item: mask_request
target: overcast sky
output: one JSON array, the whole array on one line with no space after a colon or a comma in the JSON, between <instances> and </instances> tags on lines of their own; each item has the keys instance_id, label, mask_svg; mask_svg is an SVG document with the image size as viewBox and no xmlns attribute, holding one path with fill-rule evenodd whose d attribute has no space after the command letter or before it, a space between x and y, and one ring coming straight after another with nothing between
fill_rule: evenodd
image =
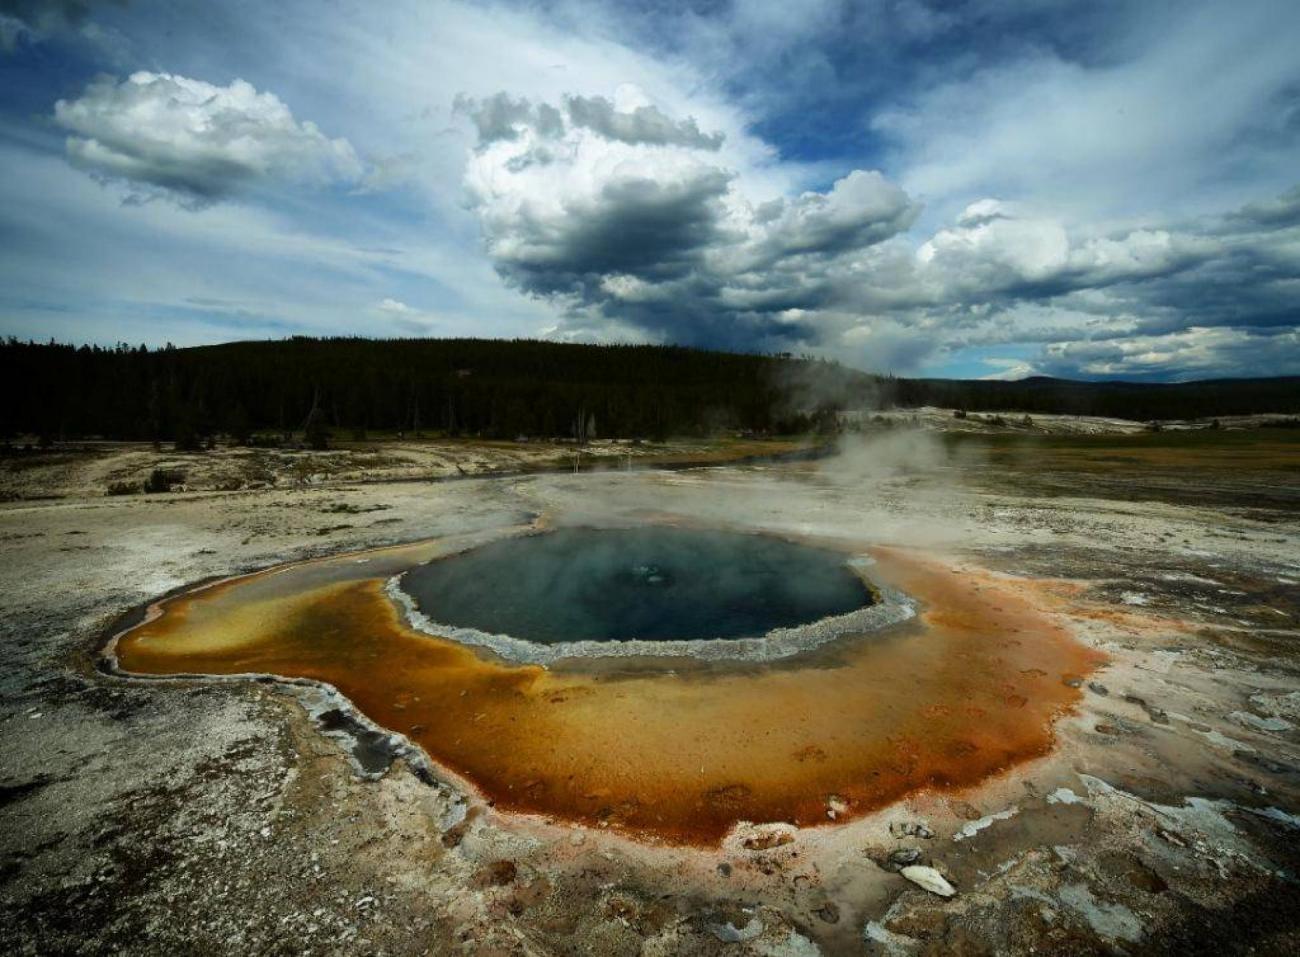
<instances>
[{"instance_id":1,"label":"overcast sky","mask_svg":"<svg viewBox=\"0 0 1300 957\"><path fill-rule=\"evenodd\" d=\"M0 0L0 334L67 341L189 344L304 334L544 337L580 341L647 341L831 356L861 368L907 374L1167 379L1300 373L1300 4L1292 0L965 0L806 0L495 3L383 1Z\"/></svg>"}]
</instances>

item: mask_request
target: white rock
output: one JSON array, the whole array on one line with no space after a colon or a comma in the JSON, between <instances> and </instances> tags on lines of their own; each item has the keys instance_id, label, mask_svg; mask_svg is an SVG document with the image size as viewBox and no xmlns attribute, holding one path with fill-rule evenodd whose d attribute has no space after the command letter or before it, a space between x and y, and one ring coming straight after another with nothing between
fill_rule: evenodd
<instances>
[{"instance_id":1,"label":"white rock","mask_svg":"<svg viewBox=\"0 0 1300 957\"><path fill-rule=\"evenodd\" d=\"M971 838L984 829L999 821L1008 819L1018 813L1018 808L1014 806L1009 808L967 823L953 836L953 841L958 841Z\"/></svg>"},{"instance_id":2,"label":"white rock","mask_svg":"<svg viewBox=\"0 0 1300 957\"><path fill-rule=\"evenodd\" d=\"M892 932L879 923L872 921L865 925L863 932L863 939L870 944L877 945L876 949L889 957L902 957L915 953L919 947L920 942L913 938Z\"/></svg>"},{"instance_id":3,"label":"white rock","mask_svg":"<svg viewBox=\"0 0 1300 957\"><path fill-rule=\"evenodd\" d=\"M708 928L717 939L725 943L743 943L753 940L762 934L764 927L763 923L757 917L753 917L742 928L737 928L730 922L722 924L711 924Z\"/></svg>"},{"instance_id":4,"label":"white rock","mask_svg":"<svg viewBox=\"0 0 1300 957\"><path fill-rule=\"evenodd\" d=\"M1249 712L1235 711L1228 715L1229 719L1240 725L1260 731L1273 732L1280 732L1290 730L1295 726L1284 718L1271 716L1267 717L1261 717Z\"/></svg>"},{"instance_id":5,"label":"white rock","mask_svg":"<svg viewBox=\"0 0 1300 957\"><path fill-rule=\"evenodd\" d=\"M932 867L921 865L911 865L901 869L902 876L928 891L943 897L950 897L956 894L955 888L937 871Z\"/></svg>"},{"instance_id":6,"label":"white rock","mask_svg":"<svg viewBox=\"0 0 1300 957\"><path fill-rule=\"evenodd\" d=\"M1066 787L1060 787L1046 797L1047 803L1052 804L1064 804L1069 805L1086 803L1085 799L1076 794L1074 791Z\"/></svg>"}]
</instances>

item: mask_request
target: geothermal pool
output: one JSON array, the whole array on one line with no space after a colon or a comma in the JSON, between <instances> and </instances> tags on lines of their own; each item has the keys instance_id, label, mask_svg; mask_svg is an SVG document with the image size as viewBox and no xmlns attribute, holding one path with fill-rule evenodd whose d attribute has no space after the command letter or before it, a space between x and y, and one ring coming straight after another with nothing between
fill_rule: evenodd
<instances>
[{"instance_id":1,"label":"geothermal pool","mask_svg":"<svg viewBox=\"0 0 1300 957\"><path fill-rule=\"evenodd\" d=\"M400 587L412 597L415 605L430 621L546 644L632 640L651 641L756 638L772 631L847 613L873 603L873 594L846 562L845 554L764 535L684 528L645 526L613 529L573 528L503 540L413 568L402 576Z\"/></svg>"},{"instance_id":2,"label":"geothermal pool","mask_svg":"<svg viewBox=\"0 0 1300 957\"><path fill-rule=\"evenodd\" d=\"M985 575L959 574L944 560L907 550L871 548L870 579L880 592L911 595L919 614L905 622L853 631L888 601L827 619L847 625L829 640L787 646L779 658L691 656L691 648L765 647L785 632L718 641L519 643L560 655L542 665L457 639L458 629L416 622L393 584L495 553L493 539L512 538L507 556L541 546L561 553L583 537L531 539L534 528L516 526L477 540L435 540L285 565L190 591L152 606L146 620L111 640L105 651L113 667L130 675L270 675L328 683L373 722L417 744L444 774L475 790L499 812L608 827L642 840L713 844L739 822L785 821L804 826L851 819L925 788L965 788L1051 749L1053 720L1079 700L1078 683L1101 659L1074 639L1027 586ZM648 551L614 574L632 576L617 589L671 590L681 584L694 563ZM800 544L818 555L797 552L831 577L858 573L844 562L865 550L824 550ZM799 588L772 606L817 615L831 606L801 606ZM846 584L817 599L865 600ZM651 650L628 657L600 657L630 645ZM484 569L496 586L518 568ZM672 615L663 633L681 635L683 617ZM740 633L768 626L766 618L734 627ZM747 536L770 561L768 538ZM605 634L632 633L626 622ZM726 601L709 613L727 618ZM568 653L592 645L594 654ZM720 537L710 547L731 547Z\"/></svg>"}]
</instances>

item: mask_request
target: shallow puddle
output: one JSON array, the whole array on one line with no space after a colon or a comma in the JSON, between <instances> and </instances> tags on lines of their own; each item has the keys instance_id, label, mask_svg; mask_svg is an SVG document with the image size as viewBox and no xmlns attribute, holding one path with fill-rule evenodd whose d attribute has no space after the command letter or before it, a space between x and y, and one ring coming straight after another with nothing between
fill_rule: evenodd
<instances>
[{"instance_id":1,"label":"shallow puddle","mask_svg":"<svg viewBox=\"0 0 1300 957\"><path fill-rule=\"evenodd\" d=\"M738 821L826 824L832 800L840 821L882 806L924 787L964 787L1050 749L1052 720L1080 696L1065 680L1088 673L1101 660L1034 605L1032 589L986 576L958 575L946 566L901 551L876 549L872 577L919 599L922 614L913 623L775 664L695 665L675 659L649 668L611 669L599 663L563 662L550 668L491 660L481 652L410 629L384 591L385 579L446 551L444 543L430 542L287 566L208 587L162 602L150 619L120 637L113 650L123 671L148 675L265 673L330 682L377 724L401 732L423 747L433 760L470 781L499 809L609 826L645 839L714 844Z\"/></svg>"}]
</instances>

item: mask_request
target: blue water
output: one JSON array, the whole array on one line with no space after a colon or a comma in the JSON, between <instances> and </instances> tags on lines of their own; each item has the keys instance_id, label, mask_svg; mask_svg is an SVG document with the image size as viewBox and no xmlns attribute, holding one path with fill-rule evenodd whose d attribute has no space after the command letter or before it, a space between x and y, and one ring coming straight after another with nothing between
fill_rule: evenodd
<instances>
[{"instance_id":1,"label":"blue water","mask_svg":"<svg viewBox=\"0 0 1300 957\"><path fill-rule=\"evenodd\" d=\"M846 565L842 554L767 536L658 527L626 529L567 529L497 542L410 570L401 583L423 613L437 622L549 644L573 641L656 640L758 637L777 627L788 627L855 610L871 603L871 593Z\"/></svg>"}]
</instances>

